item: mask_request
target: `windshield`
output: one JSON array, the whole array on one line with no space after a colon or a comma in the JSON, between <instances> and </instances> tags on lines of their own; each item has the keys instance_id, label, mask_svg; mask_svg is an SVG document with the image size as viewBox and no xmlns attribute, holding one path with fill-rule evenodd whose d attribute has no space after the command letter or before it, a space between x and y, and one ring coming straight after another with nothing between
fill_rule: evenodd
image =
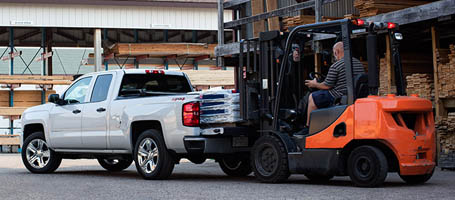
<instances>
[{"instance_id":1,"label":"windshield","mask_svg":"<svg viewBox=\"0 0 455 200\"><path fill-rule=\"evenodd\" d=\"M119 96L126 96L142 94L143 95L147 94L160 93L187 93L192 91L191 87L188 81L185 76L172 75L154 74L125 74L123 78L122 83L120 89Z\"/></svg>"}]
</instances>

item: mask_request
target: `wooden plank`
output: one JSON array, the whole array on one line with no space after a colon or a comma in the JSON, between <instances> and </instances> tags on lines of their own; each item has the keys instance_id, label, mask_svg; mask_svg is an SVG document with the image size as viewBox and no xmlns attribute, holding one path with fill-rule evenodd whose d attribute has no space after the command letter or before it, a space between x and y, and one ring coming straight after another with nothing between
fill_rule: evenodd
<instances>
[{"instance_id":1,"label":"wooden plank","mask_svg":"<svg viewBox=\"0 0 455 200\"><path fill-rule=\"evenodd\" d=\"M235 84L234 81L234 70L183 70L183 71L189 78L193 86L231 86Z\"/></svg>"},{"instance_id":2,"label":"wooden plank","mask_svg":"<svg viewBox=\"0 0 455 200\"><path fill-rule=\"evenodd\" d=\"M16 80L12 80L0 79L0 84L22 84L41 85L68 85L72 83L72 81L68 80L32 80L34 79L26 80L28 79L22 80L18 79Z\"/></svg>"},{"instance_id":3,"label":"wooden plank","mask_svg":"<svg viewBox=\"0 0 455 200\"><path fill-rule=\"evenodd\" d=\"M440 119L443 115L443 109L441 105L441 103L439 99L439 92L440 90L439 85L438 68L438 64L436 52L439 47L439 36L435 26L433 26L435 25L431 26L432 50L433 62L433 70L435 89L435 110L436 120Z\"/></svg>"},{"instance_id":4,"label":"wooden plank","mask_svg":"<svg viewBox=\"0 0 455 200\"><path fill-rule=\"evenodd\" d=\"M268 29L269 31L276 30L280 30L280 26L279 17L273 17L268 19L267 18L268 25ZM267 1L266 4L267 12L269 12L277 9L278 7L278 1L276 0L265 0Z\"/></svg>"},{"instance_id":5,"label":"wooden plank","mask_svg":"<svg viewBox=\"0 0 455 200\"><path fill-rule=\"evenodd\" d=\"M56 76L49 76L31 75L0 75L0 79L13 80L52 80L68 80L72 81L73 80L73 76L58 75Z\"/></svg>"},{"instance_id":6,"label":"wooden plank","mask_svg":"<svg viewBox=\"0 0 455 200\"><path fill-rule=\"evenodd\" d=\"M387 33L385 37L386 39L386 57L387 75L387 94L391 94L392 93L393 77L394 77L393 74L392 63L391 47L391 43L390 38L388 34Z\"/></svg>"},{"instance_id":7,"label":"wooden plank","mask_svg":"<svg viewBox=\"0 0 455 200\"><path fill-rule=\"evenodd\" d=\"M186 43L116 43L112 49L105 49L105 51L109 51L109 53L113 53L117 56L134 56L147 55L150 57L164 57L172 55L176 55L178 57L195 57L207 55L214 58L214 50L217 44Z\"/></svg>"},{"instance_id":8,"label":"wooden plank","mask_svg":"<svg viewBox=\"0 0 455 200\"><path fill-rule=\"evenodd\" d=\"M16 136L17 137L0 137L0 145L20 145L20 138Z\"/></svg>"},{"instance_id":9,"label":"wooden plank","mask_svg":"<svg viewBox=\"0 0 455 200\"><path fill-rule=\"evenodd\" d=\"M251 11L253 16L264 13L264 4L263 0L251 0ZM253 23L253 37L255 38L259 37L259 33L265 31L265 21L263 20L258 20Z\"/></svg>"},{"instance_id":10,"label":"wooden plank","mask_svg":"<svg viewBox=\"0 0 455 200\"><path fill-rule=\"evenodd\" d=\"M22 115L22 113L26 110L24 109L28 109L25 107L0 107L0 116L18 116Z\"/></svg>"}]
</instances>

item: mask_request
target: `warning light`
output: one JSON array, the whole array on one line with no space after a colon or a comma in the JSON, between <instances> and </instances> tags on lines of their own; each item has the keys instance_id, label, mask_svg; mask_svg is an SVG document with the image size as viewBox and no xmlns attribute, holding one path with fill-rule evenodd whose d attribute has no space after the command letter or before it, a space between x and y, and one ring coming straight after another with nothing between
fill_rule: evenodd
<instances>
[{"instance_id":1,"label":"warning light","mask_svg":"<svg viewBox=\"0 0 455 200\"><path fill-rule=\"evenodd\" d=\"M365 25L365 21L361 19L354 19L356 20L352 20L352 23L355 25L360 26L364 26Z\"/></svg>"},{"instance_id":2,"label":"warning light","mask_svg":"<svg viewBox=\"0 0 455 200\"><path fill-rule=\"evenodd\" d=\"M396 28L396 24L391 22L388 22L387 25L388 30L389 29L393 29Z\"/></svg>"}]
</instances>

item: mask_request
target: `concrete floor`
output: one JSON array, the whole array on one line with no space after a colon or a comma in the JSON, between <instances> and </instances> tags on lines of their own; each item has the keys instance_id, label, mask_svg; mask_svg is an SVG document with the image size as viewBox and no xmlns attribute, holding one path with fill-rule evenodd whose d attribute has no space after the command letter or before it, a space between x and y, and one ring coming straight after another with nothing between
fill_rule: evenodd
<instances>
[{"instance_id":1,"label":"concrete floor","mask_svg":"<svg viewBox=\"0 0 455 200\"><path fill-rule=\"evenodd\" d=\"M252 176L241 178L234 178L226 176L220 169L217 163L209 161L201 165L184 162L176 166L170 180L154 181L143 180L136 172L134 164L124 171L117 173L109 173L99 166L96 160L64 160L58 170L51 174L33 174L27 171L23 165L19 154L0 154L0 199L4 200L11 199L32 199L36 200L43 199L100 199L104 200L113 199L250 199L380 199L455 199L455 172L437 170L432 179L423 185L415 186L406 185L397 174L390 174L382 188L361 188L353 187L348 177L339 177L335 178L327 184L318 184L310 183L303 175L293 175L286 184L268 184L258 183Z\"/></svg>"}]
</instances>

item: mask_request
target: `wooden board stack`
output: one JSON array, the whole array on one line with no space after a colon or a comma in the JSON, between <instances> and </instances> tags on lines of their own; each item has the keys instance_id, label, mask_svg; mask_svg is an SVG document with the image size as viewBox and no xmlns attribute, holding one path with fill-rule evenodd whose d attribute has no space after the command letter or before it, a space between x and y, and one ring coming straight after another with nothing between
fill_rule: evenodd
<instances>
[{"instance_id":1,"label":"wooden board stack","mask_svg":"<svg viewBox=\"0 0 455 200\"><path fill-rule=\"evenodd\" d=\"M437 57L438 61L438 70L439 90L439 94L440 98L448 98L455 97L455 79L452 77L455 73L455 47L452 43L452 45L450 45L449 49L437 49L436 52Z\"/></svg>"},{"instance_id":2,"label":"wooden board stack","mask_svg":"<svg viewBox=\"0 0 455 200\"><path fill-rule=\"evenodd\" d=\"M455 112L450 112L452 113L448 113L448 116L443 118L438 122L437 121L436 130L440 136L441 152L446 153L455 152Z\"/></svg>"},{"instance_id":3,"label":"wooden board stack","mask_svg":"<svg viewBox=\"0 0 455 200\"><path fill-rule=\"evenodd\" d=\"M294 27L299 25L315 23L315 16L311 15L298 15L300 16L289 17L282 20L283 26L283 31L288 31L289 28Z\"/></svg>"},{"instance_id":4,"label":"wooden board stack","mask_svg":"<svg viewBox=\"0 0 455 200\"><path fill-rule=\"evenodd\" d=\"M392 77L389 78L389 76L387 70L387 63L385 58L381 58L379 62L380 62L380 66L379 79L380 83L379 90L379 94L380 96L388 94L388 80L391 79ZM396 86L392 86L391 93L396 93Z\"/></svg>"},{"instance_id":5,"label":"wooden board stack","mask_svg":"<svg viewBox=\"0 0 455 200\"><path fill-rule=\"evenodd\" d=\"M367 17L389 12L390 12L407 8L424 4L431 2L430 0L355 0L354 3L354 7L358 9L360 14L360 17Z\"/></svg>"},{"instance_id":6,"label":"wooden board stack","mask_svg":"<svg viewBox=\"0 0 455 200\"><path fill-rule=\"evenodd\" d=\"M413 94L417 94L419 97L427 99L431 101L435 100L434 99L434 85L433 76L430 74L424 74L416 73L406 77L407 86L406 89L408 95Z\"/></svg>"}]
</instances>

